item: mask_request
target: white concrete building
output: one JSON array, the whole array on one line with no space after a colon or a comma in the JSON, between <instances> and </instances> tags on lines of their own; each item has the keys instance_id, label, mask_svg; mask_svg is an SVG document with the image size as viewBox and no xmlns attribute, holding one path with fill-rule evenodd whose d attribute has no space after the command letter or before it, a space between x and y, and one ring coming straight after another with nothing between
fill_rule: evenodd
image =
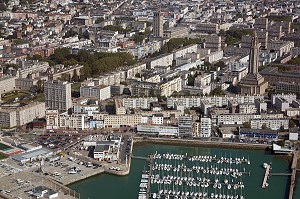
<instances>
[{"instance_id":1,"label":"white concrete building","mask_svg":"<svg viewBox=\"0 0 300 199\"><path fill-rule=\"evenodd\" d=\"M296 100L297 97L296 94L272 94L271 99L272 104L275 105L275 99L280 97L281 98L285 99L288 103L292 103L293 100Z\"/></svg>"},{"instance_id":2,"label":"white concrete building","mask_svg":"<svg viewBox=\"0 0 300 199\"><path fill-rule=\"evenodd\" d=\"M126 115L106 115L104 118L104 124L106 128L119 128L123 126L129 126L133 127L141 123L141 114L128 114Z\"/></svg>"},{"instance_id":3,"label":"white concrete building","mask_svg":"<svg viewBox=\"0 0 300 199\"><path fill-rule=\"evenodd\" d=\"M160 83L159 84L160 89L162 97L163 96L170 96L174 93L172 92L178 92L182 90L182 81L181 77L174 77L176 78L172 78L167 80Z\"/></svg>"},{"instance_id":4,"label":"white concrete building","mask_svg":"<svg viewBox=\"0 0 300 199\"><path fill-rule=\"evenodd\" d=\"M210 118L206 118L204 117L200 119L200 122L194 122L193 125L193 137L210 137L211 135L211 120Z\"/></svg>"},{"instance_id":5,"label":"white concrete building","mask_svg":"<svg viewBox=\"0 0 300 199\"><path fill-rule=\"evenodd\" d=\"M211 63L216 62L222 59L223 57L223 50L219 51L217 51L209 54L205 56L205 61Z\"/></svg>"},{"instance_id":6,"label":"white concrete building","mask_svg":"<svg viewBox=\"0 0 300 199\"><path fill-rule=\"evenodd\" d=\"M275 105L276 109L281 110L279 111L284 111L289 108L290 108L290 107L289 103L290 104L287 100L282 97L279 97L275 98Z\"/></svg>"},{"instance_id":7,"label":"white concrete building","mask_svg":"<svg viewBox=\"0 0 300 199\"><path fill-rule=\"evenodd\" d=\"M156 97L150 97L146 98L124 98L122 99L123 103L123 106L126 108L132 108L137 109L135 108L146 109L150 109L150 103L154 102L158 102L158 98Z\"/></svg>"},{"instance_id":8,"label":"white concrete building","mask_svg":"<svg viewBox=\"0 0 300 199\"><path fill-rule=\"evenodd\" d=\"M115 110L117 115L122 115L126 114L126 109L123 105L121 99L115 99Z\"/></svg>"},{"instance_id":9,"label":"white concrete building","mask_svg":"<svg viewBox=\"0 0 300 199\"><path fill-rule=\"evenodd\" d=\"M164 136L177 136L179 135L179 131L178 127L172 126L153 125L152 125L137 125L137 133L144 134L148 134Z\"/></svg>"},{"instance_id":10,"label":"white concrete building","mask_svg":"<svg viewBox=\"0 0 300 199\"><path fill-rule=\"evenodd\" d=\"M81 98L73 100L73 112L76 113L86 113L90 116L92 116L92 113L97 112L99 111L99 107L98 100L87 98Z\"/></svg>"},{"instance_id":11,"label":"white concrete building","mask_svg":"<svg viewBox=\"0 0 300 199\"><path fill-rule=\"evenodd\" d=\"M81 86L80 89L80 96L83 97L93 97L98 100L100 101L105 100L111 98L111 90L110 86Z\"/></svg>"},{"instance_id":12,"label":"white concrete building","mask_svg":"<svg viewBox=\"0 0 300 199\"><path fill-rule=\"evenodd\" d=\"M152 122L151 123L155 125L163 125L164 123L164 119L163 114L156 113L158 114L153 114L151 120Z\"/></svg>"}]
</instances>

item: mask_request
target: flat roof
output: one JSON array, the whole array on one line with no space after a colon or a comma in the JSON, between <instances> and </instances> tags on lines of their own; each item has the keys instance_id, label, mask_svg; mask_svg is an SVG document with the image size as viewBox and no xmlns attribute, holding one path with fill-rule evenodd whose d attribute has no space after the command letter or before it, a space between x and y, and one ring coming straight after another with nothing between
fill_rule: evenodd
<instances>
[{"instance_id":1,"label":"flat roof","mask_svg":"<svg viewBox=\"0 0 300 199\"><path fill-rule=\"evenodd\" d=\"M52 151L46 148L40 148L42 149L38 149L31 151L23 153L13 156L11 157L15 160L20 161L32 158L39 156L41 156L51 153Z\"/></svg>"},{"instance_id":2,"label":"flat roof","mask_svg":"<svg viewBox=\"0 0 300 199\"><path fill-rule=\"evenodd\" d=\"M95 147L94 152L99 152L108 151L109 149L109 145L98 145L96 146Z\"/></svg>"}]
</instances>

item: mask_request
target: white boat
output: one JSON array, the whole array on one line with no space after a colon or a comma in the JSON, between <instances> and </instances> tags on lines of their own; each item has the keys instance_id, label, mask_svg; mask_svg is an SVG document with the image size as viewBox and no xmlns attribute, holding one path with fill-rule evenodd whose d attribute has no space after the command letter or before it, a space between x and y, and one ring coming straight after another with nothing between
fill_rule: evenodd
<instances>
[{"instance_id":1,"label":"white boat","mask_svg":"<svg viewBox=\"0 0 300 199\"><path fill-rule=\"evenodd\" d=\"M263 168L265 168L266 169L268 165L267 163L263 163Z\"/></svg>"}]
</instances>

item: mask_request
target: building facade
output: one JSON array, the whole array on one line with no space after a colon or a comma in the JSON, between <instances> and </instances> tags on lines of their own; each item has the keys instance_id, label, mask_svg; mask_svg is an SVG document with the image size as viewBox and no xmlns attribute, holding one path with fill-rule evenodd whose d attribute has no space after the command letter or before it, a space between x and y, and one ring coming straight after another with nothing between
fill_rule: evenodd
<instances>
[{"instance_id":1,"label":"building facade","mask_svg":"<svg viewBox=\"0 0 300 199\"><path fill-rule=\"evenodd\" d=\"M71 83L59 81L57 80L50 80L46 82L45 81L44 90L45 98L46 108L54 110L57 110L61 112L69 110L72 106L71 91Z\"/></svg>"}]
</instances>

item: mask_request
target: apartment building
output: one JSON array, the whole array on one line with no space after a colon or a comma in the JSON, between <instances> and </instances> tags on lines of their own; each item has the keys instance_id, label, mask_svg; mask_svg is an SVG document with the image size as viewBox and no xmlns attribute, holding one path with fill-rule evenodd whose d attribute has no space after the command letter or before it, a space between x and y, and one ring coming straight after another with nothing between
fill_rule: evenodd
<instances>
[{"instance_id":1,"label":"apartment building","mask_svg":"<svg viewBox=\"0 0 300 199\"><path fill-rule=\"evenodd\" d=\"M219 25L215 23L198 23L196 27L196 30L200 32L207 33L211 33L209 34L215 33L219 33L220 29Z\"/></svg>"},{"instance_id":2,"label":"apartment building","mask_svg":"<svg viewBox=\"0 0 300 199\"><path fill-rule=\"evenodd\" d=\"M178 121L179 134L182 135L191 135L193 130L193 120L192 116L179 116Z\"/></svg>"},{"instance_id":3,"label":"apartment building","mask_svg":"<svg viewBox=\"0 0 300 199\"><path fill-rule=\"evenodd\" d=\"M1 78L0 79L0 92L1 94L4 93L12 91L18 89L16 88L16 84L15 82L18 77L14 76L15 77L9 76Z\"/></svg>"},{"instance_id":4,"label":"apartment building","mask_svg":"<svg viewBox=\"0 0 300 199\"><path fill-rule=\"evenodd\" d=\"M59 128L66 129L73 129L82 130L86 128L85 121L86 114L74 114L70 115L66 112L65 112L58 115L58 123Z\"/></svg>"},{"instance_id":5,"label":"apartment building","mask_svg":"<svg viewBox=\"0 0 300 199\"><path fill-rule=\"evenodd\" d=\"M211 53L212 52L220 51L221 49L221 37L217 35L207 35L205 39L205 48L211 49Z\"/></svg>"},{"instance_id":6,"label":"apartment building","mask_svg":"<svg viewBox=\"0 0 300 199\"><path fill-rule=\"evenodd\" d=\"M16 111L14 110L5 109L1 108L0 111L0 126L1 124L2 128L4 128L8 127L6 128L16 127L17 125Z\"/></svg>"},{"instance_id":7,"label":"apartment building","mask_svg":"<svg viewBox=\"0 0 300 199\"><path fill-rule=\"evenodd\" d=\"M167 100L167 107L170 108L174 108L175 102L180 102L185 108L198 107L200 106L201 102L201 98L199 97L176 97L178 98L174 97L168 97Z\"/></svg>"},{"instance_id":8,"label":"apartment building","mask_svg":"<svg viewBox=\"0 0 300 199\"><path fill-rule=\"evenodd\" d=\"M60 80L50 80L44 83L44 90L45 98L46 108L59 111L62 112L69 110L72 106L71 91L71 83L59 81Z\"/></svg>"},{"instance_id":9,"label":"apartment building","mask_svg":"<svg viewBox=\"0 0 300 199\"><path fill-rule=\"evenodd\" d=\"M45 103L41 102L35 102L30 104L22 106L10 107L4 107L4 106L0 108L0 126L7 128L13 128L11 127L21 126L31 122L35 119L37 118L41 118L45 117Z\"/></svg>"},{"instance_id":10,"label":"apartment building","mask_svg":"<svg viewBox=\"0 0 300 199\"><path fill-rule=\"evenodd\" d=\"M46 122L46 129L58 129L59 127L59 121L58 123L59 116L58 118L59 113L58 110L46 110L45 116Z\"/></svg>"},{"instance_id":11,"label":"apartment building","mask_svg":"<svg viewBox=\"0 0 300 199\"><path fill-rule=\"evenodd\" d=\"M291 93L295 92L296 93L300 93L300 83L291 83L283 82L279 82L275 84L275 90L279 92L287 92Z\"/></svg>"},{"instance_id":12,"label":"apartment building","mask_svg":"<svg viewBox=\"0 0 300 199\"><path fill-rule=\"evenodd\" d=\"M156 37L163 37L163 14L160 12L154 12L153 23L153 36Z\"/></svg>"},{"instance_id":13,"label":"apartment building","mask_svg":"<svg viewBox=\"0 0 300 199\"><path fill-rule=\"evenodd\" d=\"M221 50L219 51L213 52L205 56L205 61L211 63L216 62L222 59L223 57L223 50Z\"/></svg>"},{"instance_id":14,"label":"apartment building","mask_svg":"<svg viewBox=\"0 0 300 199\"><path fill-rule=\"evenodd\" d=\"M210 137L211 135L211 119L209 118L204 117L200 119L200 122L194 122L193 125L193 135L191 136L196 137Z\"/></svg>"},{"instance_id":15,"label":"apartment building","mask_svg":"<svg viewBox=\"0 0 300 199\"><path fill-rule=\"evenodd\" d=\"M158 102L158 98L156 97L150 97L148 98L124 98L122 99L123 103L122 101L124 107L127 108L132 108L137 109L135 108L146 109L150 109L150 104L153 102Z\"/></svg>"},{"instance_id":16,"label":"apartment building","mask_svg":"<svg viewBox=\"0 0 300 199\"><path fill-rule=\"evenodd\" d=\"M285 100L289 103L292 103L293 101L297 101L297 97L296 94L292 94L293 93L289 94L272 94L271 97L271 101L274 106L276 102L276 98L281 98Z\"/></svg>"},{"instance_id":17,"label":"apartment building","mask_svg":"<svg viewBox=\"0 0 300 199\"><path fill-rule=\"evenodd\" d=\"M129 126L133 127L141 123L141 114L128 114L126 115L108 115L104 117L104 124L106 128L119 128L123 126Z\"/></svg>"},{"instance_id":18,"label":"apartment building","mask_svg":"<svg viewBox=\"0 0 300 199\"><path fill-rule=\"evenodd\" d=\"M113 100L115 101L115 110L117 115L122 115L126 114L126 108L123 106L122 101L121 99L117 99Z\"/></svg>"},{"instance_id":19,"label":"apartment building","mask_svg":"<svg viewBox=\"0 0 300 199\"><path fill-rule=\"evenodd\" d=\"M161 92L160 94L163 96L169 96L173 94L173 92L178 92L182 90L182 81L181 77L173 77L175 78L171 78L160 83L159 84L159 85Z\"/></svg>"},{"instance_id":20,"label":"apartment building","mask_svg":"<svg viewBox=\"0 0 300 199\"><path fill-rule=\"evenodd\" d=\"M99 86L92 86L82 85L80 88L80 96L83 97L92 97L100 101L105 100L111 98L111 87L109 86L97 85Z\"/></svg>"},{"instance_id":21,"label":"apartment building","mask_svg":"<svg viewBox=\"0 0 300 199\"><path fill-rule=\"evenodd\" d=\"M142 134L152 135L167 136L177 136L179 135L179 131L178 127L174 126L156 125L137 125L137 133Z\"/></svg>"},{"instance_id":22,"label":"apartment building","mask_svg":"<svg viewBox=\"0 0 300 199\"><path fill-rule=\"evenodd\" d=\"M294 83L300 83L300 73L296 71L291 71L293 72L288 71L284 72L279 72L277 67L268 67L264 69L259 73L266 79L264 80L268 81L269 85L275 85L279 82Z\"/></svg>"},{"instance_id":23,"label":"apartment building","mask_svg":"<svg viewBox=\"0 0 300 199\"><path fill-rule=\"evenodd\" d=\"M45 117L45 103L43 102L33 102L33 103L23 106L17 108L16 111L16 120L17 126L21 126L31 122L35 119L37 118L41 118Z\"/></svg>"},{"instance_id":24,"label":"apartment building","mask_svg":"<svg viewBox=\"0 0 300 199\"><path fill-rule=\"evenodd\" d=\"M219 113L219 112L215 110L209 114L212 120L212 124L216 125L229 124L242 124L246 122L248 122L252 119L270 119L268 118L277 119L281 119L283 118L283 114L259 114L261 115L255 114L244 114L234 113L236 114L228 113Z\"/></svg>"},{"instance_id":25,"label":"apartment building","mask_svg":"<svg viewBox=\"0 0 300 199\"><path fill-rule=\"evenodd\" d=\"M270 119L251 119L250 122L251 128L256 129L262 129L264 127L274 130L277 130L282 128L284 129L288 129L289 127L289 119L283 118L279 119L281 118L272 119L268 118Z\"/></svg>"},{"instance_id":26,"label":"apartment building","mask_svg":"<svg viewBox=\"0 0 300 199\"><path fill-rule=\"evenodd\" d=\"M99 107L98 100L96 100L92 98L78 98L73 100L73 113L89 113L87 114L92 115L92 113L97 112L99 111Z\"/></svg>"},{"instance_id":27,"label":"apartment building","mask_svg":"<svg viewBox=\"0 0 300 199\"><path fill-rule=\"evenodd\" d=\"M186 27L173 27L175 28L171 28L167 30L165 30L163 34L165 38L183 38L187 37L189 33L189 29Z\"/></svg>"}]
</instances>

